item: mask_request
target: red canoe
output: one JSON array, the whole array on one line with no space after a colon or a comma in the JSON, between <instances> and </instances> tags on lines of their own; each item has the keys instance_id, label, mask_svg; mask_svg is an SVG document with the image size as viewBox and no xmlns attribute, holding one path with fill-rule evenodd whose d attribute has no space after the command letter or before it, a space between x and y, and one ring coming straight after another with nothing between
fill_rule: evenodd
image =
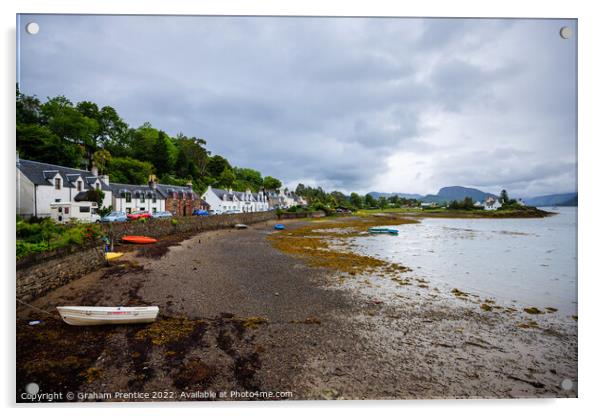
<instances>
[{"instance_id":1,"label":"red canoe","mask_svg":"<svg viewBox=\"0 0 602 416\"><path fill-rule=\"evenodd\" d=\"M148 244L155 243L159 240L150 237L142 236L131 236L127 235L129 236L124 236L120 239L124 242L139 244Z\"/></svg>"}]
</instances>

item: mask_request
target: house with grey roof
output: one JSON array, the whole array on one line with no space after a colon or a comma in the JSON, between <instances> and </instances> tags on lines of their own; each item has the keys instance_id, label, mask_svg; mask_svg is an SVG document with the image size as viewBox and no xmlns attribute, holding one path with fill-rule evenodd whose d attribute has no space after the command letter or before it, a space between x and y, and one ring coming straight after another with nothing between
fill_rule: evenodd
<instances>
[{"instance_id":1,"label":"house with grey roof","mask_svg":"<svg viewBox=\"0 0 602 416\"><path fill-rule=\"evenodd\" d=\"M97 208L95 203L88 201L88 190L102 190L104 194L102 205L106 207L110 206L112 202L112 195L108 175L98 175L98 171L94 168L90 171L65 167L57 165L21 159L17 155L16 168L17 191L16 206L17 214L24 217L50 217L52 212L52 204L72 203L85 209Z\"/></svg>"},{"instance_id":2,"label":"house with grey roof","mask_svg":"<svg viewBox=\"0 0 602 416\"><path fill-rule=\"evenodd\" d=\"M165 205L166 201L165 195L149 185L136 185L116 183L110 185L112 191L113 199L112 205L114 210L129 213L137 211L145 211L153 213L160 211L166 211Z\"/></svg>"},{"instance_id":3,"label":"house with grey roof","mask_svg":"<svg viewBox=\"0 0 602 416\"><path fill-rule=\"evenodd\" d=\"M225 190L209 186L202 197L210 206L215 213L220 214L227 212L257 212L266 211L269 209L267 197L263 192L259 192L255 193L250 190L243 192L234 191L230 189Z\"/></svg>"}]
</instances>

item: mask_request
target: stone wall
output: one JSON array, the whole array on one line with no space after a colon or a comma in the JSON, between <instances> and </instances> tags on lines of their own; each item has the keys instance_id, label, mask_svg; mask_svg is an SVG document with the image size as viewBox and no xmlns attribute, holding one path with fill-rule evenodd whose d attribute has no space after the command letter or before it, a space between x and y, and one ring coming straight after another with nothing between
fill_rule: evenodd
<instances>
[{"instance_id":1,"label":"stone wall","mask_svg":"<svg viewBox=\"0 0 602 416\"><path fill-rule=\"evenodd\" d=\"M16 295L18 299L26 302L81 276L102 267L105 263L102 240L99 240L85 246L74 246L64 247L53 251L33 254L17 262L16 269Z\"/></svg>"},{"instance_id":2,"label":"stone wall","mask_svg":"<svg viewBox=\"0 0 602 416\"><path fill-rule=\"evenodd\" d=\"M18 299L27 302L88 273L98 269L106 264L104 257L104 244L101 239L86 246L70 246L47 252L33 254L17 262L16 271L16 294ZM230 215L175 217L177 224L173 225L171 219L155 219L144 222L136 221L122 223L104 224L103 227L106 234L110 235L113 241L118 241L123 235L143 235L158 238L172 234L198 232L230 227L238 223L250 224L275 219L277 214L270 212L244 213Z\"/></svg>"},{"instance_id":3,"label":"stone wall","mask_svg":"<svg viewBox=\"0 0 602 416\"><path fill-rule=\"evenodd\" d=\"M327 215L322 211L315 211L311 212L282 212L278 218L285 219L308 218L317 218L324 217Z\"/></svg>"},{"instance_id":4,"label":"stone wall","mask_svg":"<svg viewBox=\"0 0 602 416\"><path fill-rule=\"evenodd\" d=\"M205 216L197 216L175 217L176 225L172 225L172 219L152 219L144 222L140 221L132 221L121 223L113 223L103 225L105 231L115 243L125 235L142 235L157 238L169 235L180 233L203 232L204 231L231 227L237 223L250 224L269 220L276 219L276 215L274 211L267 212L243 213L238 214Z\"/></svg>"}]
</instances>

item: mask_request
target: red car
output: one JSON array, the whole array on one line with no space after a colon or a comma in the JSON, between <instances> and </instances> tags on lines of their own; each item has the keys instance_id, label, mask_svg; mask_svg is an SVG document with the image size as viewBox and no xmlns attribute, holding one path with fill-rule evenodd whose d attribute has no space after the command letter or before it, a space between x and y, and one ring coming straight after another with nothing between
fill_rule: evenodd
<instances>
[{"instance_id":1,"label":"red car","mask_svg":"<svg viewBox=\"0 0 602 416\"><path fill-rule=\"evenodd\" d=\"M148 219L152 217L151 213L150 213L146 211L136 211L127 214L127 218L130 220L137 220L141 218L143 218Z\"/></svg>"}]
</instances>

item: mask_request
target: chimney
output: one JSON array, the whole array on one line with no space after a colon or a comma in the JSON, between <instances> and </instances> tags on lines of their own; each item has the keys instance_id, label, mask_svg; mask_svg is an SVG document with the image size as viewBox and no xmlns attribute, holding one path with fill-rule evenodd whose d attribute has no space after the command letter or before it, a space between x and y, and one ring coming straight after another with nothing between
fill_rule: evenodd
<instances>
[{"instance_id":1,"label":"chimney","mask_svg":"<svg viewBox=\"0 0 602 416\"><path fill-rule=\"evenodd\" d=\"M228 193L232 193L232 188L228 188Z\"/></svg>"},{"instance_id":2,"label":"chimney","mask_svg":"<svg viewBox=\"0 0 602 416\"><path fill-rule=\"evenodd\" d=\"M192 182L190 181L189 180L186 184L187 187L192 190L193 186Z\"/></svg>"},{"instance_id":3,"label":"chimney","mask_svg":"<svg viewBox=\"0 0 602 416\"><path fill-rule=\"evenodd\" d=\"M151 189L155 190L156 188L156 184L157 184L156 180L156 176L154 175L149 175L148 185Z\"/></svg>"},{"instance_id":4,"label":"chimney","mask_svg":"<svg viewBox=\"0 0 602 416\"><path fill-rule=\"evenodd\" d=\"M104 174L106 175L102 175L99 177L108 187L109 185L109 175Z\"/></svg>"},{"instance_id":5,"label":"chimney","mask_svg":"<svg viewBox=\"0 0 602 416\"><path fill-rule=\"evenodd\" d=\"M97 177L98 175L98 170L97 166L93 163L91 168L91 172L92 176L93 176Z\"/></svg>"}]
</instances>

